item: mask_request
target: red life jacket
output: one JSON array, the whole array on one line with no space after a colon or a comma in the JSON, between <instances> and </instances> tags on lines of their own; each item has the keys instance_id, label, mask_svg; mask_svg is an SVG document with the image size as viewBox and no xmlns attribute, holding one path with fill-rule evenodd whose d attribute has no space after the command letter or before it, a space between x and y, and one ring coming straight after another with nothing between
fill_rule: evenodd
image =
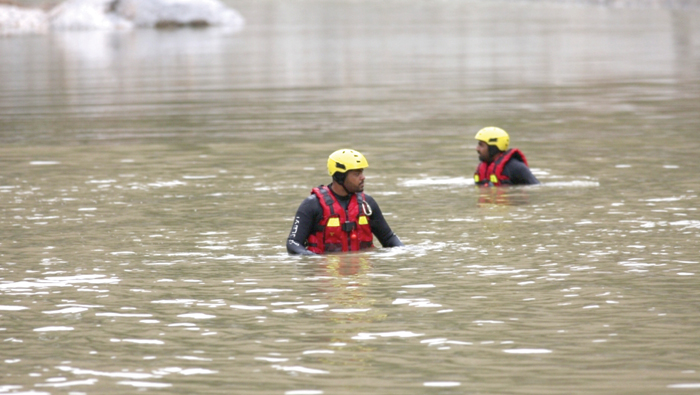
<instances>
[{"instance_id":1,"label":"red life jacket","mask_svg":"<svg viewBox=\"0 0 700 395\"><path fill-rule=\"evenodd\" d=\"M491 163L481 162L478 166L474 175L475 184L481 186L499 186L505 184L509 184L509 178L502 174L505 165L514 157L522 161L527 167L528 163L524 155L518 148L508 150Z\"/></svg>"},{"instance_id":2,"label":"red life jacket","mask_svg":"<svg viewBox=\"0 0 700 395\"><path fill-rule=\"evenodd\" d=\"M327 186L323 185L313 189L311 193L316 195L323 209L323 217L319 224L320 230L310 235L306 242L307 249L318 254L329 252L338 252L357 251L373 247L373 236L369 222L369 217L363 208L366 204L364 193L356 193L351 197L346 211L341 205Z\"/></svg>"}]
</instances>

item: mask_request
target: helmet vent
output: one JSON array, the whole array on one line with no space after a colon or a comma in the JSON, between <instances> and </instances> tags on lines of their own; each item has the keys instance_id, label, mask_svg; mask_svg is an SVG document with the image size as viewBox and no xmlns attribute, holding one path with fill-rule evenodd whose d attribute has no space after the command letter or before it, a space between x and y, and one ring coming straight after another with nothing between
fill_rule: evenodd
<instances>
[{"instance_id":1,"label":"helmet vent","mask_svg":"<svg viewBox=\"0 0 700 395\"><path fill-rule=\"evenodd\" d=\"M498 138L496 137L492 138L491 139L490 137L489 142L498 142Z\"/></svg>"},{"instance_id":2,"label":"helmet vent","mask_svg":"<svg viewBox=\"0 0 700 395\"><path fill-rule=\"evenodd\" d=\"M345 165L338 162L336 162L336 167L344 170L346 169L346 166Z\"/></svg>"}]
</instances>

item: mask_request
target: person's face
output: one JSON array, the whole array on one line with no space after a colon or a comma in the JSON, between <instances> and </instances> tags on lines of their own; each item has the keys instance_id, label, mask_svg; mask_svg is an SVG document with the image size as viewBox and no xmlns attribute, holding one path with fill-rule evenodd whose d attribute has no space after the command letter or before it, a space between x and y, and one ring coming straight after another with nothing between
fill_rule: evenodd
<instances>
[{"instance_id":1,"label":"person's face","mask_svg":"<svg viewBox=\"0 0 700 395\"><path fill-rule=\"evenodd\" d=\"M480 161L484 162L488 162L490 159L489 150L489 146L486 142L482 141L478 141L476 148L479 158Z\"/></svg>"},{"instance_id":2,"label":"person's face","mask_svg":"<svg viewBox=\"0 0 700 395\"><path fill-rule=\"evenodd\" d=\"M363 173L363 169L356 170L352 170L348 171L345 179L344 186L349 193L363 192L364 188L364 183L365 177Z\"/></svg>"}]
</instances>

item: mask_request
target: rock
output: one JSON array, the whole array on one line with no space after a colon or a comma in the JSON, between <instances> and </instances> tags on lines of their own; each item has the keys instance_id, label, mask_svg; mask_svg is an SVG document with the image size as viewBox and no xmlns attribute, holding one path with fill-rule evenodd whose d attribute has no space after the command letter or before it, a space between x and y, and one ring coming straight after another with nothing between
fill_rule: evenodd
<instances>
[{"instance_id":1,"label":"rock","mask_svg":"<svg viewBox=\"0 0 700 395\"><path fill-rule=\"evenodd\" d=\"M49 26L47 16L45 12L39 9L25 8L10 4L0 4L0 35L22 34L31 33L43 33L47 31Z\"/></svg>"},{"instance_id":2,"label":"rock","mask_svg":"<svg viewBox=\"0 0 700 395\"><path fill-rule=\"evenodd\" d=\"M243 17L236 11L227 7L218 0L118 0L113 2L113 9L115 13L133 22L136 26L143 27L211 26L241 27L244 23Z\"/></svg>"},{"instance_id":3,"label":"rock","mask_svg":"<svg viewBox=\"0 0 700 395\"><path fill-rule=\"evenodd\" d=\"M8 4L6 0L0 0L0 35L31 33L44 33L50 30L129 30L135 27L160 28L217 26L238 30L244 26L244 19L237 11L226 6L218 0L66 0L46 12L40 9L25 8L12 4Z\"/></svg>"},{"instance_id":4,"label":"rock","mask_svg":"<svg viewBox=\"0 0 700 395\"><path fill-rule=\"evenodd\" d=\"M134 27L133 22L119 16L111 11L113 0L66 0L49 11L49 19L50 27L54 30L128 30Z\"/></svg>"}]
</instances>

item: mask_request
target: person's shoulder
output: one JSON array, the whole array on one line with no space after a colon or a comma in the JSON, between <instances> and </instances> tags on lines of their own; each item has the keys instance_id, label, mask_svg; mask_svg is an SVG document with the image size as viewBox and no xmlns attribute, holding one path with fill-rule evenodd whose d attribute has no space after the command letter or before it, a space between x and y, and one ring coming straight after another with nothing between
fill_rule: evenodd
<instances>
[{"instance_id":1,"label":"person's shoulder","mask_svg":"<svg viewBox=\"0 0 700 395\"><path fill-rule=\"evenodd\" d=\"M310 194L306 196L303 200L300 205L300 208L319 206L320 208L320 204L318 198L314 193L310 193Z\"/></svg>"},{"instance_id":2,"label":"person's shoulder","mask_svg":"<svg viewBox=\"0 0 700 395\"><path fill-rule=\"evenodd\" d=\"M322 208L320 203L316 195L311 194L303 200L299 206L297 213L304 213L307 215L316 215L317 212L322 212Z\"/></svg>"},{"instance_id":3,"label":"person's shoulder","mask_svg":"<svg viewBox=\"0 0 700 395\"><path fill-rule=\"evenodd\" d=\"M372 196L367 194L368 193L364 193L364 198L367 203L373 211L379 210L379 205L378 203Z\"/></svg>"},{"instance_id":4,"label":"person's shoulder","mask_svg":"<svg viewBox=\"0 0 700 395\"><path fill-rule=\"evenodd\" d=\"M510 154L510 156L504 167L515 167L519 168L528 166L525 163L524 154L518 149L513 149Z\"/></svg>"},{"instance_id":5,"label":"person's shoulder","mask_svg":"<svg viewBox=\"0 0 700 395\"><path fill-rule=\"evenodd\" d=\"M528 166L518 158L512 158L503 166L503 174L510 177L516 176L521 174L525 172L529 172Z\"/></svg>"},{"instance_id":6,"label":"person's shoulder","mask_svg":"<svg viewBox=\"0 0 700 395\"><path fill-rule=\"evenodd\" d=\"M505 165L505 167L516 167L518 168L527 167L527 166L522 160L520 157L512 157Z\"/></svg>"},{"instance_id":7,"label":"person's shoulder","mask_svg":"<svg viewBox=\"0 0 700 395\"><path fill-rule=\"evenodd\" d=\"M517 163L517 162L521 163L526 166L529 166L525 163L528 161L525 159L525 155L520 149L516 148L513 148L512 151L513 151L509 162L512 162Z\"/></svg>"},{"instance_id":8,"label":"person's shoulder","mask_svg":"<svg viewBox=\"0 0 700 395\"><path fill-rule=\"evenodd\" d=\"M376 200L373 197L365 192L363 192L364 198L364 199L369 202L373 202Z\"/></svg>"},{"instance_id":9,"label":"person's shoulder","mask_svg":"<svg viewBox=\"0 0 700 395\"><path fill-rule=\"evenodd\" d=\"M318 203L319 201L318 196L312 193L308 196L302 201L302 204L309 204Z\"/></svg>"},{"instance_id":10,"label":"person's shoulder","mask_svg":"<svg viewBox=\"0 0 700 395\"><path fill-rule=\"evenodd\" d=\"M513 184L538 184L539 182L532 173L529 167L525 163L518 159L514 159L509 161L505 166L503 170L503 174L508 177L509 177Z\"/></svg>"}]
</instances>

